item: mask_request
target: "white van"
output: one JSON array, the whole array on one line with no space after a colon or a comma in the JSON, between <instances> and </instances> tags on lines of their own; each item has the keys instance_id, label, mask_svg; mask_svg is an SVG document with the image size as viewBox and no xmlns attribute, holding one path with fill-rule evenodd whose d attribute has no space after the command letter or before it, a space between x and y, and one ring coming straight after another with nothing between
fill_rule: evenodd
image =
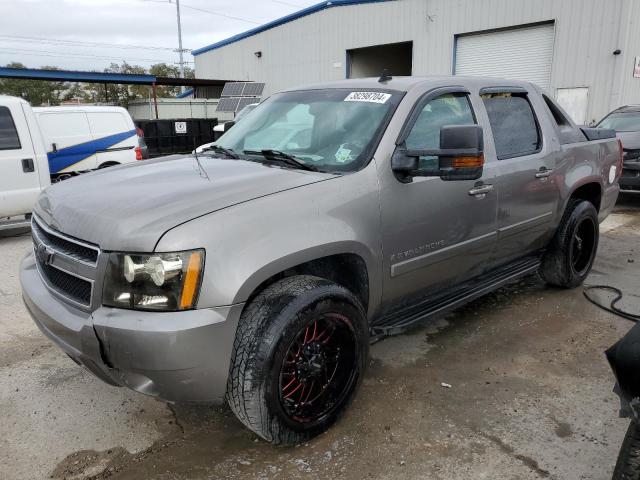
<instances>
[{"instance_id":1,"label":"white van","mask_svg":"<svg viewBox=\"0 0 640 480\"><path fill-rule=\"evenodd\" d=\"M50 173L53 177L84 171L141 160L142 155L135 126L127 110L121 107L101 106L80 106L73 106L32 108L41 130L49 160Z\"/></svg>"}]
</instances>

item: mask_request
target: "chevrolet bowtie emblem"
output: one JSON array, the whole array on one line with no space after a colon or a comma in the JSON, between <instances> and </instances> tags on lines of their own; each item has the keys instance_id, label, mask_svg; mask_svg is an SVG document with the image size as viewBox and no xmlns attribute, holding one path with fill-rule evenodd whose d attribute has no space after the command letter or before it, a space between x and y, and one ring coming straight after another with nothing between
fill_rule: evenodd
<instances>
[{"instance_id":1,"label":"chevrolet bowtie emblem","mask_svg":"<svg viewBox=\"0 0 640 480\"><path fill-rule=\"evenodd\" d=\"M36 250L36 255L40 262L45 265L50 265L53 261L55 252L43 244L40 244Z\"/></svg>"}]
</instances>

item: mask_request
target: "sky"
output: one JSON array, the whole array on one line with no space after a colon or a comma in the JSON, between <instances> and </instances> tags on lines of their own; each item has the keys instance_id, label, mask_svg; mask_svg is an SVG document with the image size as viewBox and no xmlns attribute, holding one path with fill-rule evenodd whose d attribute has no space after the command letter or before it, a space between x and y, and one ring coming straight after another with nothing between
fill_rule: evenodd
<instances>
[{"instance_id":1,"label":"sky","mask_svg":"<svg viewBox=\"0 0 640 480\"><path fill-rule=\"evenodd\" d=\"M101 70L113 62L119 63L123 61L145 67L160 62L173 63L178 61L178 39L175 0L0 0L0 66L17 60L29 67L36 68L46 65L75 70ZM250 29L319 2L318 0L180 0L182 26L183 48L196 49ZM193 57L187 52L184 59L193 63Z\"/></svg>"}]
</instances>

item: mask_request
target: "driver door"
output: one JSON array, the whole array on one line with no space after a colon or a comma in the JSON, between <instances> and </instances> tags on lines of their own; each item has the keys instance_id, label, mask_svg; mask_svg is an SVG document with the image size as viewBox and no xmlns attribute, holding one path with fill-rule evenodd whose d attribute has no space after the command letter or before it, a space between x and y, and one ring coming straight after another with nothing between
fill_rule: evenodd
<instances>
[{"instance_id":1,"label":"driver door","mask_svg":"<svg viewBox=\"0 0 640 480\"><path fill-rule=\"evenodd\" d=\"M486 158L482 177L478 180L445 181L438 177L415 177L408 183L403 183L390 172L381 186L382 240L384 256L384 287L383 303L410 302L415 299L441 291L479 274L486 270L496 242L497 194L491 189L495 179L495 162L490 158ZM410 129L405 141L406 149L433 150L439 148L440 128L446 125L478 124L474 108L469 92L453 88L442 88L428 92L418 101L409 121L414 123L404 127ZM420 166L438 165L437 157L421 157ZM487 192L475 194L479 187Z\"/></svg>"}]
</instances>

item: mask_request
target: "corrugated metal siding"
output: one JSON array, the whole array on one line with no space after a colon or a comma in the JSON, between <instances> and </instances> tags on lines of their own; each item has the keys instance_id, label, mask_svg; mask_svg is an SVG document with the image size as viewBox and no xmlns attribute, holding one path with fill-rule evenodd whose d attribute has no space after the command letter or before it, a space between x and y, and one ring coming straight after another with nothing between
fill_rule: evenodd
<instances>
[{"instance_id":1,"label":"corrugated metal siding","mask_svg":"<svg viewBox=\"0 0 640 480\"><path fill-rule=\"evenodd\" d=\"M640 95L640 88L632 81L614 82L614 71L619 60L611 53L617 48L630 51L633 47L620 44L620 24L629 20L632 10L638 8L639 0L400 0L389 2L332 8L291 22L240 41L195 57L197 76L204 78L232 78L266 82L265 95L297 85L346 78L346 49L413 40L413 75L448 74L452 71L454 35L554 20L555 24L554 50L551 71L550 91L554 94L556 88L589 87L589 119L599 118L610 110L613 88L620 90L619 100L631 95ZM637 20L640 16L636 13L634 27L629 40L639 31ZM255 51L262 51L262 58L255 58ZM635 5L623 8L626 3Z\"/></svg>"},{"instance_id":2,"label":"corrugated metal siding","mask_svg":"<svg viewBox=\"0 0 640 480\"><path fill-rule=\"evenodd\" d=\"M458 37L456 44L455 73L461 75L472 75L505 78L528 81L535 83L544 89L548 89L550 85L554 38L554 24L546 24L537 26L470 35Z\"/></svg>"}]
</instances>

